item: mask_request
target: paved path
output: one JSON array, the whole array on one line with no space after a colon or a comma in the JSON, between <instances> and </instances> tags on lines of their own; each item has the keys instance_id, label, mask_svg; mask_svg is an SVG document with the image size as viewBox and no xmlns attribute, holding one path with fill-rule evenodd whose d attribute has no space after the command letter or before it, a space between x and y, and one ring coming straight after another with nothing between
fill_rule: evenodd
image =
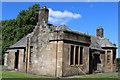
<instances>
[{"instance_id":1,"label":"paved path","mask_svg":"<svg viewBox=\"0 0 120 80\"><path fill-rule=\"evenodd\" d=\"M8 71L8 69L6 68L0 68L0 71Z\"/></svg>"}]
</instances>

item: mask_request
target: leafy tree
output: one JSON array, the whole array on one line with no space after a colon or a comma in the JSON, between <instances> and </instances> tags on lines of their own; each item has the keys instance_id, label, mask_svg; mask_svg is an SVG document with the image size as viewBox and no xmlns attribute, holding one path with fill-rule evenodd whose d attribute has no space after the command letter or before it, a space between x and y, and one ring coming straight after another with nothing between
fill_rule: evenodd
<instances>
[{"instance_id":1,"label":"leafy tree","mask_svg":"<svg viewBox=\"0 0 120 80\"><path fill-rule=\"evenodd\" d=\"M117 65L120 65L120 58L117 58L116 61Z\"/></svg>"},{"instance_id":2,"label":"leafy tree","mask_svg":"<svg viewBox=\"0 0 120 80\"><path fill-rule=\"evenodd\" d=\"M28 10L24 10L20 11L16 18L17 19L13 19L1 21L2 25L4 27L0 28L0 31L2 31L2 38L0 40L2 41L0 41L2 44L2 54L4 57L4 53L7 49L8 48L19 40L23 37L27 35L29 33L33 31L35 25L37 24L38 20L38 14L39 8L40 10L39 4L34 4L34 5L28 8Z\"/></svg>"},{"instance_id":3,"label":"leafy tree","mask_svg":"<svg viewBox=\"0 0 120 80\"><path fill-rule=\"evenodd\" d=\"M40 8L38 4L36 4L34 5L27 10L22 10L18 15L16 19L18 25L36 25L36 24L38 20L38 12Z\"/></svg>"}]
</instances>

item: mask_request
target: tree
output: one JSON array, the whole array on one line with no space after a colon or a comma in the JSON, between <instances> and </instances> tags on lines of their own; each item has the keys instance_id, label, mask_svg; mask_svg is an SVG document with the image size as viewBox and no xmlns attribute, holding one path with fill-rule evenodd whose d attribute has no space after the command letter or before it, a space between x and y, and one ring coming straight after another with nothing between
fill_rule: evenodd
<instances>
[{"instance_id":1,"label":"tree","mask_svg":"<svg viewBox=\"0 0 120 80\"><path fill-rule=\"evenodd\" d=\"M1 29L0 27L0 32L2 29L2 40L1 38L2 42L2 54L4 57L4 53L7 49L7 48L15 43L23 37L27 35L29 33L33 31L35 25L37 24L38 20L38 13L40 12L38 12L40 8L39 5L40 4L36 4L28 8L28 10L24 10L20 11L16 18L17 19L13 19L1 21L3 27Z\"/></svg>"},{"instance_id":2,"label":"tree","mask_svg":"<svg viewBox=\"0 0 120 80\"><path fill-rule=\"evenodd\" d=\"M116 61L117 65L120 65L120 58L117 58Z\"/></svg>"}]
</instances>

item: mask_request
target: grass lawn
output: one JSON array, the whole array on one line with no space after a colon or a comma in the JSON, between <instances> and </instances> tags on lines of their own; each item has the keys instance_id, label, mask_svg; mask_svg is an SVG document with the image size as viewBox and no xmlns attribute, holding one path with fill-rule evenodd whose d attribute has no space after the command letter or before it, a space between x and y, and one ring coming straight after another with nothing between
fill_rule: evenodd
<instances>
[{"instance_id":1,"label":"grass lawn","mask_svg":"<svg viewBox=\"0 0 120 80\"><path fill-rule=\"evenodd\" d=\"M43 78L41 77L29 74L19 72L7 71L0 71L1 74L2 72L2 76L0 76L0 78Z\"/></svg>"},{"instance_id":2,"label":"grass lawn","mask_svg":"<svg viewBox=\"0 0 120 80\"><path fill-rule=\"evenodd\" d=\"M2 65L0 65L0 68L2 68Z\"/></svg>"},{"instance_id":3,"label":"grass lawn","mask_svg":"<svg viewBox=\"0 0 120 80\"><path fill-rule=\"evenodd\" d=\"M45 79L49 77L38 76L24 73L20 72L10 71L0 71L0 78L4 78L1 80L11 80L9 79L14 80L22 80L20 79L25 80L38 80L42 79L43 80L47 80ZM80 75L76 76L65 77L61 78L64 79L67 80L65 79L70 80L77 80L75 79L80 80L119 80L117 79L118 77L118 73L103 73L105 74L100 73L99 74L85 75L78 76ZM0 66L0 68L4 67L5 68L4 66ZM57 79L55 78L53 78L53 79ZM97 78L99 79L96 79ZM101 78L103 79L100 79ZM51 79L50 79L51 80L52 78Z\"/></svg>"},{"instance_id":4,"label":"grass lawn","mask_svg":"<svg viewBox=\"0 0 120 80\"><path fill-rule=\"evenodd\" d=\"M46 77L36 76L36 75L26 74L26 73L21 73L21 72L13 72L13 71L0 71L0 73L2 73L2 76L0 76L0 78L3 78L3 80L4 80L4 78L9 78L10 79L10 78L13 80L13 78L18 78L20 80L22 78L27 80L28 77L30 79L31 78L33 80L33 79L36 80L36 79L39 79L41 78L44 79ZM95 78L108 78L108 79L105 79L105 80L111 80L112 79L112 80L118 80L113 78L118 78L118 73L112 73L112 74L92 74L92 75L71 76L71 77L64 77L62 79L67 79L67 80L69 79L69 80L73 80L73 78L78 79L82 78L83 80L86 80L87 79L87 80L96 80ZM101 79L104 80L104 79ZM98 80L98 79L97 79Z\"/></svg>"},{"instance_id":5,"label":"grass lawn","mask_svg":"<svg viewBox=\"0 0 120 80\"><path fill-rule=\"evenodd\" d=\"M0 65L0 68L6 68L6 66Z\"/></svg>"},{"instance_id":6,"label":"grass lawn","mask_svg":"<svg viewBox=\"0 0 120 80\"><path fill-rule=\"evenodd\" d=\"M118 73L100 73L98 74L94 74L88 75L76 76L72 76L75 78L118 78Z\"/></svg>"}]
</instances>

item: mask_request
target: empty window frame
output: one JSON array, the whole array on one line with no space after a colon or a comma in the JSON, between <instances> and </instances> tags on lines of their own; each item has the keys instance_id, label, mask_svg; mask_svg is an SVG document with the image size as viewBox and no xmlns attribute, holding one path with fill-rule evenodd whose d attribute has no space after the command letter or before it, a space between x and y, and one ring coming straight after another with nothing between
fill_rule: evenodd
<instances>
[{"instance_id":1,"label":"empty window frame","mask_svg":"<svg viewBox=\"0 0 120 80\"><path fill-rule=\"evenodd\" d=\"M23 62L25 62L25 49L24 51L23 58Z\"/></svg>"},{"instance_id":2,"label":"empty window frame","mask_svg":"<svg viewBox=\"0 0 120 80\"><path fill-rule=\"evenodd\" d=\"M82 65L83 63L83 47L75 46L71 45L70 52L70 65Z\"/></svg>"},{"instance_id":3,"label":"empty window frame","mask_svg":"<svg viewBox=\"0 0 120 80\"><path fill-rule=\"evenodd\" d=\"M30 51L29 58L29 62L31 62L31 59L33 51L33 46L30 46Z\"/></svg>"},{"instance_id":4,"label":"empty window frame","mask_svg":"<svg viewBox=\"0 0 120 80\"><path fill-rule=\"evenodd\" d=\"M107 63L110 64L111 56L111 51L107 51Z\"/></svg>"},{"instance_id":5,"label":"empty window frame","mask_svg":"<svg viewBox=\"0 0 120 80\"><path fill-rule=\"evenodd\" d=\"M83 64L83 47L80 47L80 65Z\"/></svg>"},{"instance_id":6,"label":"empty window frame","mask_svg":"<svg viewBox=\"0 0 120 80\"><path fill-rule=\"evenodd\" d=\"M74 63L74 47L75 46L71 45L70 52L70 65L73 65Z\"/></svg>"},{"instance_id":7,"label":"empty window frame","mask_svg":"<svg viewBox=\"0 0 120 80\"><path fill-rule=\"evenodd\" d=\"M79 50L79 46L76 46L75 51L75 65L79 65L78 60L79 60L78 55L79 55L79 51L77 50Z\"/></svg>"}]
</instances>

